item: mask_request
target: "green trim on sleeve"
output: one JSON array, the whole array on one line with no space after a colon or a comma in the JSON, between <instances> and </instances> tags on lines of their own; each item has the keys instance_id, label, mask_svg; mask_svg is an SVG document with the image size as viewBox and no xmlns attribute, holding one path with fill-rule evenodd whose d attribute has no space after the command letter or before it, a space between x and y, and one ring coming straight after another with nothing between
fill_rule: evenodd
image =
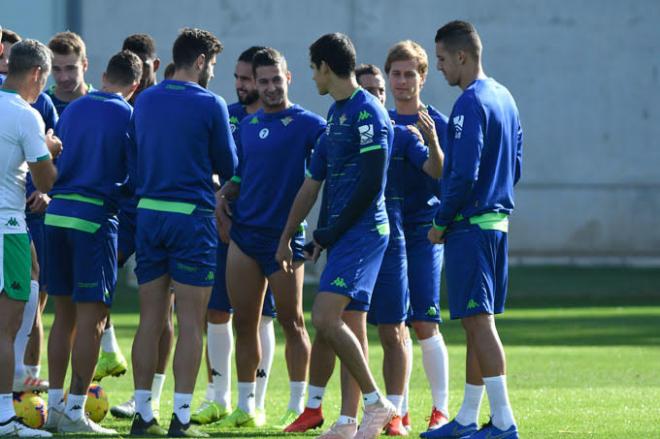
<instances>
[{"instance_id":1,"label":"green trim on sleeve","mask_svg":"<svg viewBox=\"0 0 660 439\"><path fill-rule=\"evenodd\" d=\"M182 202L176 202L152 199L148 198L141 198L138 204L138 208L167 212L184 214L189 215L193 213L196 208L195 204Z\"/></svg>"},{"instance_id":2,"label":"green trim on sleeve","mask_svg":"<svg viewBox=\"0 0 660 439\"><path fill-rule=\"evenodd\" d=\"M57 194L52 197L54 198L59 199L78 201L99 206L103 206L105 202L101 199L90 197L85 196L78 194Z\"/></svg>"},{"instance_id":3,"label":"green trim on sleeve","mask_svg":"<svg viewBox=\"0 0 660 439\"><path fill-rule=\"evenodd\" d=\"M96 233L101 226L99 223L97 223L78 218L47 213L44 222L46 225L73 229L89 233Z\"/></svg>"},{"instance_id":4,"label":"green trim on sleeve","mask_svg":"<svg viewBox=\"0 0 660 439\"><path fill-rule=\"evenodd\" d=\"M44 156L37 157L36 162L42 162L40 161L50 160L51 158L51 156L49 152L48 154L42 155Z\"/></svg>"},{"instance_id":5,"label":"green trim on sleeve","mask_svg":"<svg viewBox=\"0 0 660 439\"><path fill-rule=\"evenodd\" d=\"M240 176L235 175L231 177L230 181L237 184L240 184L242 180Z\"/></svg>"},{"instance_id":6,"label":"green trim on sleeve","mask_svg":"<svg viewBox=\"0 0 660 439\"><path fill-rule=\"evenodd\" d=\"M382 145L378 144L374 145L372 145L364 147L360 149L360 153L364 153L369 152L374 150L383 149Z\"/></svg>"},{"instance_id":7,"label":"green trim on sleeve","mask_svg":"<svg viewBox=\"0 0 660 439\"><path fill-rule=\"evenodd\" d=\"M441 231L445 231L447 228L447 226L445 226L437 225L435 222L435 218L433 221L433 228L436 230Z\"/></svg>"}]
</instances>

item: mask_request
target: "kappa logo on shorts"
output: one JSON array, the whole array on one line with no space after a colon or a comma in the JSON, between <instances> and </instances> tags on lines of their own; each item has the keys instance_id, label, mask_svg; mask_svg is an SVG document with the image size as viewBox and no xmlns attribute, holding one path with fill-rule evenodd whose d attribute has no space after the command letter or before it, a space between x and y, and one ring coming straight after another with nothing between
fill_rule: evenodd
<instances>
[{"instance_id":1,"label":"kappa logo on shorts","mask_svg":"<svg viewBox=\"0 0 660 439\"><path fill-rule=\"evenodd\" d=\"M347 285L344 279L340 277L338 277L332 281L331 284L331 285L342 288L347 288Z\"/></svg>"},{"instance_id":2,"label":"kappa logo on shorts","mask_svg":"<svg viewBox=\"0 0 660 439\"><path fill-rule=\"evenodd\" d=\"M374 131L373 124L363 125L358 127L358 131L360 135L360 145L370 145L373 141Z\"/></svg>"},{"instance_id":3,"label":"kappa logo on shorts","mask_svg":"<svg viewBox=\"0 0 660 439\"><path fill-rule=\"evenodd\" d=\"M17 281L13 281L11 285L11 288L14 290L19 290L21 289L21 285Z\"/></svg>"},{"instance_id":4,"label":"kappa logo on shorts","mask_svg":"<svg viewBox=\"0 0 660 439\"><path fill-rule=\"evenodd\" d=\"M15 217L11 217L7 222L5 225L11 227L17 227L19 226L19 222L18 221Z\"/></svg>"},{"instance_id":5,"label":"kappa logo on shorts","mask_svg":"<svg viewBox=\"0 0 660 439\"><path fill-rule=\"evenodd\" d=\"M436 307L434 306L430 306L426 312L426 315L429 317L435 317L438 315L438 311Z\"/></svg>"},{"instance_id":6,"label":"kappa logo on shorts","mask_svg":"<svg viewBox=\"0 0 660 439\"><path fill-rule=\"evenodd\" d=\"M209 271L206 276L205 280L210 281L214 280L215 276L213 271Z\"/></svg>"},{"instance_id":7,"label":"kappa logo on shorts","mask_svg":"<svg viewBox=\"0 0 660 439\"><path fill-rule=\"evenodd\" d=\"M477 308L479 306L477 302L473 299L469 299L471 300L468 303L467 308L468 310L471 309Z\"/></svg>"}]
</instances>

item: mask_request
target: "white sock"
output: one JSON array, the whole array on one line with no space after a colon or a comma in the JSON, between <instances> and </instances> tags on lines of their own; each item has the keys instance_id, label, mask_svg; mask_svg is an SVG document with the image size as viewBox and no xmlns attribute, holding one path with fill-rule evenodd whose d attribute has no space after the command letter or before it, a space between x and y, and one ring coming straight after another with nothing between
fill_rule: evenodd
<instances>
[{"instance_id":1,"label":"white sock","mask_svg":"<svg viewBox=\"0 0 660 439\"><path fill-rule=\"evenodd\" d=\"M306 388L306 382L302 381L298 382L290 381L290 398L288 408L290 410L292 410L299 414L303 413L304 407L304 399Z\"/></svg>"},{"instance_id":2,"label":"white sock","mask_svg":"<svg viewBox=\"0 0 660 439\"><path fill-rule=\"evenodd\" d=\"M445 343L441 333L434 336L420 341L419 342L422 352L422 358L425 372L431 388L432 397L435 408L443 412L443 413L449 419L448 406L448 355Z\"/></svg>"},{"instance_id":3,"label":"white sock","mask_svg":"<svg viewBox=\"0 0 660 439\"><path fill-rule=\"evenodd\" d=\"M14 345L14 367L15 365L14 377L24 377L27 373L25 368L24 359L26 349L34 322L39 300L39 283L36 281L31 281L30 286L30 294L28 300L25 304L21 324L15 338Z\"/></svg>"},{"instance_id":4,"label":"white sock","mask_svg":"<svg viewBox=\"0 0 660 439\"><path fill-rule=\"evenodd\" d=\"M116 353L121 352L116 339L114 330L114 326L111 326L104 330L102 335L101 342L101 347L103 352L110 353Z\"/></svg>"},{"instance_id":5,"label":"white sock","mask_svg":"<svg viewBox=\"0 0 660 439\"><path fill-rule=\"evenodd\" d=\"M207 337L207 349L212 372L213 387L214 391L212 399L220 405L226 408L230 407L231 403L231 365L233 341L233 335L231 323L219 324L208 323Z\"/></svg>"},{"instance_id":6,"label":"white sock","mask_svg":"<svg viewBox=\"0 0 660 439\"><path fill-rule=\"evenodd\" d=\"M152 393L152 404L158 407L164 384L167 375L163 374L155 373L153 378L151 391Z\"/></svg>"},{"instance_id":7,"label":"white sock","mask_svg":"<svg viewBox=\"0 0 660 439\"><path fill-rule=\"evenodd\" d=\"M379 401L380 397L378 390L373 390L375 391L365 394L363 394L363 401L365 406L373 404Z\"/></svg>"},{"instance_id":8,"label":"white sock","mask_svg":"<svg viewBox=\"0 0 660 439\"><path fill-rule=\"evenodd\" d=\"M255 402L256 408L263 410L265 405L265 397L269 378L274 356L275 346L275 338L273 321L272 317L262 316L259 327L259 333L261 348L261 360L257 368L256 387L255 395L256 397Z\"/></svg>"},{"instance_id":9,"label":"white sock","mask_svg":"<svg viewBox=\"0 0 660 439\"><path fill-rule=\"evenodd\" d=\"M65 409L65 413L71 420L76 421L80 419L84 416L84 409L87 395L79 395L69 394L67 398Z\"/></svg>"},{"instance_id":10,"label":"white sock","mask_svg":"<svg viewBox=\"0 0 660 439\"><path fill-rule=\"evenodd\" d=\"M191 405L193 394L176 393L175 391L174 396L174 412L177 416L182 424L187 424L190 422L191 414Z\"/></svg>"},{"instance_id":11,"label":"white sock","mask_svg":"<svg viewBox=\"0 0 660 439\"><path fill-rule=\"evenodd\" d=\"M406 339L407 365L407 371L403 398L401 411L403 417L409 410L409 388L412 371L413 363L413 355L414 357L413 344L412 340L410 337Z\"/></svg>"},{"instance_id":12,"label":"white sock","mask_svg":"<svg viewBox=\"0 0 660 439\"><path fill-rule=\"evenodd\" d=\"M464 398L460 409L455 418L459 424L464 425L477 424L479 416L479 412L484 389L484 385L473 385L465 383Z\"/></svg>"},{"instance_id":13,"label":"white sock","mask_svg":"<svg viewBox=\"0 0 660 439\"><path fill-rule=\"evenodd\" d=\"M39 378L41 366L39 365L34 366L32 365L26 365L25 367L29 375L30 376L34 378Z\"/></svg>"},{"instance_id":14,"label":"white sock","mask_svg":"<svg viewBox=\"0 0 660 439\"><path fill-rule=\"evenodd\" d=\"M340 425L353 424L357 424L357 418L346 416L341 414L337 421L337 424Z\"/></svg>"},{"instance_id":15,"label":"white sock","mask_svg":"<svg viewBox=\"0 0 660 439\"><path fill-rule=\"evenodd\" d=\"M209 401L213 401L214 397L214 387L213 383L208 383L207 386L205 394L205 399Z\"/></svg>"},{"instance_id":16,"label":"white sock","mask_svg":"<svg viewBox=\"0 0 660 439\"><path fill-rule=\"evenodd\" d=\"M152 406L152 397L151 390L138 390L136 389L134 394L135 400L135 405L136 413L139 413L144 421L147 422L151 421L154 418Z\"/></svg>"},{"instance_id":17,"label":"white sock","mask_svg":"<svg viewBox=\"0 0 660 439\"><path fill-rule=\"evenodd\" d=\"M61 411L65 408L64 394L63 389L57 389L49 388L48 393L48 411L54 408Z\"/></svg>"},{"instance_id":18,"label":"white sock","mask_svg":"<svg viewBox=\"0 0 660 439\"><path fill-rule=\"evenodd\" d=\"M255 396L256 382L237 382L238 392L238 407L244 411L250 414L255 414Z\"/></svg>"},{"instance_id":19,"label":"white sock","mask_svg":"<svg viewBox=\"0 0 660 439\"><path fill-rule=\"evenodd\" d=\"M387 394L387 399L393 404L396 409L396 411L397 415L402 416L403 416L402 409L403 396L401 395L391 395Z\"/></svg>"},{"instance_id":20,"label":"white sock","mask_svg":"<svg viewBox=\"0 0 660 439\"><path fill-rule=\"evenodd\" d=\"M12 392L7 394L0 394L0 422L5 422L15 416L15 413L13 403L13 396Z\"/></svg>"},{"instance_id":21,"label":"white sock","mask_svg":"<svg viewBox=\"0 0 660 439\"><path fill-rule=\"evenodd\" d=\"M317 409L321 406L325 391L325 387L321 387L309 385L308 390L308 397L306 407L313 409Z\"/></svg>"},{"instance_id":22,"label":"white sock","mask_svg":"<svg viewBox=\"0 0 660 439\"><path fill-rule=\"evenodd\" d=\"M502 375L503 376L487 377L483 378L491 409L492 422L495 427L501 430L508 430L515 422L509 400L507 391L506 376Z\"/></svg>"}]
</instances>

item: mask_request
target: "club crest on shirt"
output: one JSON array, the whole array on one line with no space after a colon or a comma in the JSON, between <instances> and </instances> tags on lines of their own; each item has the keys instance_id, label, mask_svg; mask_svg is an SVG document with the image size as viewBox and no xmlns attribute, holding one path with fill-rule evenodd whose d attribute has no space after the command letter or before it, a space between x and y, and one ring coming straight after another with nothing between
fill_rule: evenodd
<instances>
[{"instance_id":1,"label":"club crest on shirt","mask_svg":"<svg viewBox=\"0 0 660 439\"><path fill-rule=\"evenodd\" d=\"M458 115L453 118L453 122L455 134L455 139L460 139L461 137L464 119L464 115Z\"/></svg>"},{"instance_id":2,"label":"club crest on shirt","mask_svg":"<svg viewBox=\"0 0 660 439\"><path fill-rule=\"evenodd\" d=\"M269 134L269 130L268 128L264 128L260 130L259 135L260 138L263 139L267 138Z\"/></svg>"},{"instance_id":3,"label":"club crest on shirt","mask_svg":"<svg viewBox=\"0 0 660 439\"><path fill-rule=\"evenodd\" d=\"M358 131L360 135L360 145L370 145L373 141L374 132L372 123L367 125L362 125L358 127Z\"/></svg>"},{"instance_id":4,"label":"club crest on shirt","mask_svg":"<svg viewBox=\"0 0 660 439\"><path fill-rule=\"evenodd\" d=\"M285 127L293 121L293 120L294 119L289 116L282 118L281 121L282 123Z\"/></svg>"}]
</instances>

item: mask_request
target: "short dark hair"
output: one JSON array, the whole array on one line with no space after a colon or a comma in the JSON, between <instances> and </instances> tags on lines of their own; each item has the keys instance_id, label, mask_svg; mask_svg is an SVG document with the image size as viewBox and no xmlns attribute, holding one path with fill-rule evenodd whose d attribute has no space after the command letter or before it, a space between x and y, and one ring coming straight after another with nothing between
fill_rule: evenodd
<instances>
[{"instance_id":1,"label":"short dark hair","mask_svg":"<svg viewBox=\"0 0 660 439\"><path fill-rule=\"evenodd\" d=\"M356 79L359 83L359 78L364 75L383 76L381 71L376 65L372 64L361 64L356 67L355 71Z\"/></svg>"},{"instance_id":2,"label":"short dark hair","mask_svg":"<svg viewBox=\"0 0 660 439\"><path fill-rule=\"evenodd\" d=\"M3 28L0 37L0 42L5 43L14 44L19 42L23 39L17 33L9 29L5 28Z\"/></svg>"},{"instance_id":3,"label":"short dark hair","mask_svg":"<svg viewBox=\"0 0 660 439\"><path fill-rule=\"evenodd\" d=\"M185 28L180 33L174 43L173 48L173 62L177 68L187 68L191 66L199 56L203 54L209 60L215 55L219 54L223 50L223 46L219 39L210 32L196 28Z\"/></svg>"},{"instance_id":4,"label":"short dark hair","mask_svg":"<svg viewBox=\"0 0 660 439\"><path fill-rule=\"evenodd\" d=\"M322 65L320 64L325 61L329 68L338 76L344 78L349 77L354 71L356 63L356 52L354 46L349 37L341 33L333 33L324 35L315 41L309 48L311 62L318 68Z\"/></svg>"},{"instance_id":5,"label":"short dark hair","mask_svg":"<svg viewBox=\"0 0 660 439\"><path fill-rule=\"evenodd\" d=\"M176 68L174 64L175 63L170 62L166 67L163 74L165 79L169 79L174 75Z\"/></svg>"},{"instance_id":6,"label":"short dark hair","mask_svg":"<svg viewBox=\"0 0 660 439\"><path fill-rule=\"evenodd\" d=\"M53 54L50 49L38 41L31 39L27 39L14 44L10 53L8 65L8 75L14 75L19 76L25 74L35 67L39 67L47 74L51 68Z\"/></svg>"},{"instance_id":7,"label":"short dark hair","mask_svg":"<svg viewBox=\"0 0 660 439\"><path fill-rule=\"evenodd\" d=\"M106 70L106 79L113 84L124 86L129 86L136 82L139 82L142 75L143 63L141 59L133 52L129 50L122 50L122 51L112 56L108 63Z\"/></svg>"},{"instance_id":8,"label":"short dark hair","mask_svg":"<svg viewBox=\"0 0 660 439\"><path fill-rule=\"evenodd\" d=\"M248 63L252 63L255 54L260 51L267 48L264 46L251 46L251 47L242 52L239 56L237 61L245 62Z\"/></svg>"},{"instance_id":9,"label":"short dark hair","mask_svg":"<svg viewBox=\"0 0 660 439\"><path fill-rule=\"evenodd\" d=\"M86 59L86 47L84 42L78 34L70 31L64 31L66 32L61 32L54 35L49 42L48 45L52 52L61 55L67 55L74 54L81 60Z\"/></svg>"},{"instance_id":10,"label":"short dark hair","mask_svg":"<svg viewBox=\"0 0 660 439\"><path fill-rule=\"evenodd\" d=\"M256 71L258 67L263 66L279 66L281 65L285 72L287 69L287 64L286 60L282 54L273 48L266 48L256 52L252 59L252 68L253 74L256 78Z\"/></svg>"},{"instance_id":11,"label":"short dark hair","mask_svg":"<svg viewBox=\"0 0 660 439\"><path fill-rule=\"evenodd\" d=\"M127 37L124 41L122 46L122 50L129 50L136 54L144 61L156 58L156 46L155 41L149 34L134 34Z\"/></svg>"},{"instance_id":12,"label":"short dark hair","mask_svg":"<svg viewBox=\"0 0 660 439\"><path fill-rule=\"evenodd\" d=\"M480 59L482 50L482 43L475 27L471 23L464 21L456 20L448 23L443 26L437 31L435 39L436 43L442 42L446 49L451 52L462 50L468 53L478 60Z\"/></svg>"}]
</instances>

